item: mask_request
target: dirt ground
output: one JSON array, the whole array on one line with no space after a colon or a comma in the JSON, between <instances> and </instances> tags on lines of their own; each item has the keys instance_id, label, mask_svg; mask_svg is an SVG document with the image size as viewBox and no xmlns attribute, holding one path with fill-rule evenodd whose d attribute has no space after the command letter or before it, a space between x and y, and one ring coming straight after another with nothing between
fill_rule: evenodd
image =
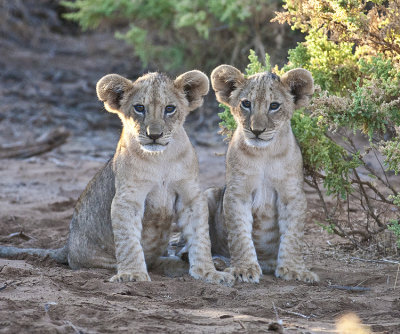
<instances>
[{"instance_id":1,"label":"dirt ground","mask_svg":"<svg viewBox=\"0 0 400 334\"><path fill-rule=\"evenodd\" d=\"M31 256L14 259L0 259L0 333L274 333L337 333L335 322L342 316L353 311L375 333L400 333L400 276L397 264L382 261L368 262L359 259L380 259L352 251L343 241L322 231L314 222L321 216L316 194L307 189L309 212L307 221L305 258L308 265L320 275L321 282L311 285L298 282L287 282L269 275L264 275L259 284L237 284L232 287L212 285L197 281L188 276L172 278L149 272L153 282L111 283L107 281L113 273L106 270L72 270L49 259L41 259ZM108 31L82 34L74 27L70 27L57 16L59 8L50 1L31 1L26 4L40 3L34 11L23 12L19 2L0 1L1 30L0 49L0 148L29 143L55 127L64 126L71 134L67 143L47 153L26 159L0 159L0 244L24 247L58 248L65 242L75 201L93 175L113 153L121 127L115 116L107 114L95 97L95 83L102 76L113 71L135 79L141 72L138 62L132 57L129 49L114 39ZM187 128L199 154L202 188L224 183L224 154L226 146L217 134L217 105L211 98L203 108L189 118ZM366 288L359 291L340 290L338 286Z\"/></svg>"}]
</instances>

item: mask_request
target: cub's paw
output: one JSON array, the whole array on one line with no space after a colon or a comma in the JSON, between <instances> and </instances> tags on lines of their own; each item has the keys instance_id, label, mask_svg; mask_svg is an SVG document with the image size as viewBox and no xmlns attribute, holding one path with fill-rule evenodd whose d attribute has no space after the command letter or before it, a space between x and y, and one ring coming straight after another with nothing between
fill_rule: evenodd
<instances>
[{"instance_id":1,"label":"cub's paw","mask_svg":"<svg viewBox=\"0 0 400 334\"><path fill-rule=\"evenodd\" d=\"M294 269L283 266L279 267L276 268L275 275L277 277L282 278L285 280L297 280L306 282L310 283L319 281L319 279L318 275L304 268L302 269Z\"/></svg>"},{"instance_id":2,"label":"cub's paw","mask_svg":"<svg viewBox=\"0 0 400 334\"><path fill-rule=\"evenodd\" d=\"M235 278L237 280L241 282L258 283L261 275L262 274L261 269L258 263L254 263L254 264L235 266L227 268L225 271L231 273Z\"/></svg>"},{"instance_id":3,"label":"cub's paw","mask_svg":"<svg viewBox=\"0 0 400 334\"><path fill-rule=\"evenodd\" d=\"M228 286L232 286L234 283L235 279L230 273L217 271L214 268L207 270L200 268L192 268L194 269L190 269L190 275L196 279L200 279L205 281L206 282L216 284L220 284Z\"/></svg>"},{"instance_id":4,"label":"cub's paw","mask_svg":"<svg viewBox=\"0 0 400 334\"><path fill-rule=\"evenodd\" d=\"M121 282L138 281L136 282L143 281L151 281L151 280L149 276L146 272L121 272L111 277L110 282Z\"/></svg>"}]
</instances>

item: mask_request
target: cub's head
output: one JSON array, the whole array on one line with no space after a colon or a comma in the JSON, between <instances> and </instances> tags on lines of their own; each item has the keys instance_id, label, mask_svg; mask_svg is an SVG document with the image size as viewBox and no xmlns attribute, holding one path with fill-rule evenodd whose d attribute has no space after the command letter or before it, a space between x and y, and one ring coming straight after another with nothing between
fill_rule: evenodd
<instances>
[{"instance_id":1,"label":"cub's head","mask_svg":"<svg viewBox=\"0 0 400 334\"><path fill-rule=\"evenodd\" d=\"M284 74L281 78L274 74L267 72L256 74L246 78L237 68L227 65L222 65L213 70L211 77L212 86L216 94L217 100L222 103L229 106L239 128L243 129L245 141L247 145L255 147L266 147L273 140L275 135L282 125L290 120L295 110L307 105L314 91L313 79L311 75L307 70L301 69L294 69Z\"/></svg>"},{"instance_id":2,"label":"cub's head","mask_svg":"<svg viewBox=\"0 0 400 334\"><path fill-rule=\"evenodd\" d=\"M164 150L171 141L174 133L183 123L188 113L202 105L203 101L203 96L207 94L209 89L209 81L206 75L199 71L195 70L181 75L174 80L169 79L166 75L158 73L150 73L139 78L133 82L117 74L109 74L100 79L96 86L98 98L104 103L107 110L118 114L122 121L126 130L130 132L139 143L144 151L159 152Z\"/></svg>"}]
</instances>

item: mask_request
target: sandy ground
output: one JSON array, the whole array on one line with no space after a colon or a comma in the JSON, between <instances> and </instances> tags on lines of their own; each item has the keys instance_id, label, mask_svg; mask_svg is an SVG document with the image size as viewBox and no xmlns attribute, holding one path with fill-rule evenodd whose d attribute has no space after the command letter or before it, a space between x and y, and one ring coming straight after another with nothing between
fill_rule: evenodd
<instances>
[{"instance_id":1,"label":"sandy ground","mask_svg":"<svg viewBox=\"0 0 400 334\"><path fill-rule=\"evenodd\" d=\"M312 221L319 211L313 206L314 194L308 193L310 208L306 237L307 245L305 252L306 262L321 276L321 282L313 285L296 282L286 282L269 275L264 276L259 285L237 284L233 287L216 286L197 281L188 276L171 278L150 273L152 283L111 283L107 281L113 273L105 270L85 270L73 271L50 260L31 257L10 260L0 259L0 332L7 333L35 332L40 333L98 333L121 332L150 333L154 332L233 333L255 333L268 332L269 325L277 320L274 307L286 333L333 333L335 319L349 312L356 312L365 324L371 325L374 332L389 333L400 333L400 286L393 290L397 268L394 264L385 263L363 262L351 259L354 255L338 244L338 240L324 233ZM112 147L118 138L116 133L96 131L91 137L72 137L67 144L47 154L23 160L6 159L0 162L0 220L1 224L0 239L2 244L24 247L59 247L67 238L69 221L75 201L91 177L112 153ZM214 147L198 147L201 166L201 178L203 187L223 183L223 157L214 155L225 150L221 144ZM370 291L352 292L335 289L332 285L368 287ZM98 147L103 141L108 143L106 148ZM16 231L24 234L12 236Z\"/></svg>"},{"instance_id":2,"label":"sandy ground","mask_svg":"<svg viewBox=\"0 0 400 334\"><path fill-rule=\"evenodd\" d=\"M335 320L350 312L355 312L374 333L400 333L400 279L395 283L398 265L386 262L367 262L354 259L361 256L353 251L341 240L322 231L315 222L321 217L316 195L307 189L309 208L307 223L305 258L308 265L320 275L320 283L311 285L298 282L286 282L271 275L264 276L258 285L238 284L232 287L209 285L187 276L172 278L150 273L152 282L136 283L111 283L107 281L113 273L105 270L85 270L73 271L50 260L31 256L14 259L0 259L0 333L252 333L282 332L287 333L335 333ZM23 160L13 159L0 159L0 244L24 247L59 247L65 242L75 201L93 175L113 153L120 131L119 120L105 112L95 96L95 83L104 74L115 72L134 78L141 72L129 50L113 39L109 32L73 35L64 33L63 23L55 18L51 29L37 24L40 13L27 17L0 1L0 9L9 8L8 18L2 20L0 46L0 145L5 147L28 142L57 126L64 126L72 133L66 144L48 153ZM208 102L205 107L190 118L187 126L199 155L202 187L222 185L224 181L224 154L226 147L217 134L216 102ZM363 291L354 292L338 289L333 286L364 287ZM39 8L47 8L49 1L41 0ZM29 30L20 32L21 19ZM56 8L50 6L49 18ZM9 23L10 30L5 30L4 22Z\"/></svg>"}]
</instances>

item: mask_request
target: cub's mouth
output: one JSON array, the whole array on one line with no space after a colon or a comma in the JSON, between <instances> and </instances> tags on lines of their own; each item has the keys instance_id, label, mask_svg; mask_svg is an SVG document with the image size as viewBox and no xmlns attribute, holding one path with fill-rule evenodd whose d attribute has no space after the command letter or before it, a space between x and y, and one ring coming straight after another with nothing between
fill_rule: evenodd
<instances>
[{"instance_id":1,"label":"cub's mouth","mask_svg":"<svg viewBox=\"0 0 400 334\"><path fill-rule=\"evenodd\" d=\"M270 138L262 138L254 136L255 137L250 138L246 136L245 137L245 141L248 146L261 148L269 146L272 141L273 141L274 137L275 136L268 137Z\"/></svg>"},{"instance_id":2,"label":"cub's mouth","mask_svg":"<svg viewBox=\"0 0 400 334\"><path fill-rule=\"evenodd\" d=\"M149 152L160 152L164 151L169 143L162 143L154 141L153 142L147 143L141 143L141 147L144 151Z\"/></svg>"}]
</instances>

